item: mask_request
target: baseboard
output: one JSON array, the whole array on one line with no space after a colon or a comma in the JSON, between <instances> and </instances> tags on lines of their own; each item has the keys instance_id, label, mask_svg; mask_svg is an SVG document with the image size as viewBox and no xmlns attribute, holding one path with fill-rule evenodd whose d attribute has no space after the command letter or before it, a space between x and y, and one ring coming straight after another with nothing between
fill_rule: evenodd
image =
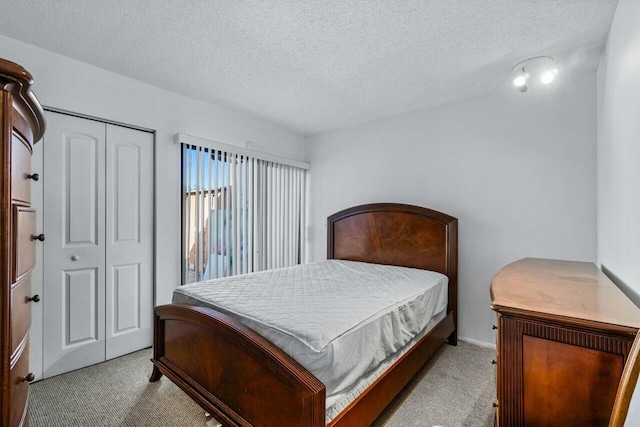
<instances>
[{"instance_id":1,"label":"baseboard","mask_svg":"<svg viewBox=\"0 0 640 427\"><path fill-rule=\"evenodd\" d=\"M486 348L494 349L495 351L496 347L495 342L494 343L490 343L473 339L471 338L466 337L458 336L458 340L471 344Z\"/></svg>"},{"instance_id":2,"label":"baseboard","mask_svg":"<svg viewBox=\"0 0 640 427\"><path fill-rule=\"evenodd\" d=\"M634 289L610 270L602 263L601 268L602 272L631 300L636 306L640 307L640 294Z\"/></svg>"}]
</instances>

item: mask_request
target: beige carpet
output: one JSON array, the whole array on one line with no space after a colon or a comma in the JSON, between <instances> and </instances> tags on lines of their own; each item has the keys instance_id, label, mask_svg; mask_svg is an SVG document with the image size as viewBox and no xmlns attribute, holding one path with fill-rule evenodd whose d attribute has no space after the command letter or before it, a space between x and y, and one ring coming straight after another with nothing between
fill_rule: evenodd
<instances>
[{"instance_id":1,"label":"beige carpet","mask_svg":"<svg viewBox=\"0 0 640 427\"><path fill-rule=\"evenodd\" d=\"M493 404L496 400L495 377L495 368L490 361L496 357L495 350L480 347L462 342L458 342L458 346L454 347L445 344L414 379L404 389L372 426L377 427L441 426L446 427L493 427L495 411Z\"/></svg>"},{"instance_id":2,"label":"beige carpet","mask_svg":"<svg viewBox=\"0 0 640 427\"><path fill-rule=\"evenodd\" d=\"M164 427L197 426L204 427L207 420L202 409L165 377L155 383L148 383L148 377L151 372L151 350L147 349L100 364L34 383L31 387L31 426L36 427L108 426L147 426ZM429 363L373 425L377 427L439 426L450 427L467 426L480 427L493 425L493 404L495 392L494 370L489 361L495 357L495 351L460 342L457 347L444 345Z\"/></svg>"}]
</instances>

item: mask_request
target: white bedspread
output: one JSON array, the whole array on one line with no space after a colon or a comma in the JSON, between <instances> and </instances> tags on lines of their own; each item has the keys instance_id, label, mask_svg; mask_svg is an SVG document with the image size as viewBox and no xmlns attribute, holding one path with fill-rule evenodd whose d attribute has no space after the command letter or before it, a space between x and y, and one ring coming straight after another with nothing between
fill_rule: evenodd
<instances>
[{"instance_id":1,"label":"white bedspread","mask_svg":"<svg viewBox=\"0 0 640 427\"><path fill-rule=\"evenodd\" d=\"M328 260L319 262L186 285L175 290L172 302L206 306L228 314L265 337L288 353L325 384L327 391L327 410L335 400L331 397L343 394L384 361L408 343L428 325L433 317L446 311L448 278L440 273L423 270L337 260Z\"/></svg>"}]
</instances>

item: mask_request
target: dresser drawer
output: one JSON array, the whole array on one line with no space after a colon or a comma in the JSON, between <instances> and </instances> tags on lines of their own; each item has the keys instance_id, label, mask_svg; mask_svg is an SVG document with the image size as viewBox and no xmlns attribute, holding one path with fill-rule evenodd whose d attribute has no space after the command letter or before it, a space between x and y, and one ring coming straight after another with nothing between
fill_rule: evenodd
<instances>
[{"instance_id":1,"label":"dresser drawer","mask_svg":"<svg viewBox=\"0 0 640 427\"><path fill-rule=\"evenodd\" d=\"M27 407L28 390L29 384L25 379L29 372L29 349L27 344L19 358L10 370L9 381L10 379L9 392L11 404L10 407L10 426L24 425L20 421L26 422L28 408Z\"/></svg>"},{"instance_id":2,"label":"dresser drawer","mask_svg":"<svg viewBox=\"0 0 640 427\"><path fill-rule=\"evenodd\" d=\"M15 254L14 275L13 277L14 281L32 270L35 264L35 251L37 240L32 239L35 233L36 223L36 211L28 207L14 206L14 217L16 234L15 247Z\"/></svg>"},{"instance_id":3,"label":"dresser drawer","mask_svg":"<svg viewBox=\"0 0 640 427\"><path fill-rule=\"evenodd\" d=\"M13 355L19 345L26 336L30 326L31 312L30 302L26 299L30 297L31 285L31 275L27 274L20 279L12 288L11 293L11 354Z\"/></svg>"},{"instance_id":4,"label":"dresser drawer","mask_svg":"<svg viewBox=\"0 0 640 427\"><path fill-rule=\"evenodd\" d=\"M11 140L11 161L12 199L18 201L30 203L30 195L31 179L26 177L31 173L31 151L27 143L22 140L22 138L13 132Z\"/></svg>"}]
</instances>

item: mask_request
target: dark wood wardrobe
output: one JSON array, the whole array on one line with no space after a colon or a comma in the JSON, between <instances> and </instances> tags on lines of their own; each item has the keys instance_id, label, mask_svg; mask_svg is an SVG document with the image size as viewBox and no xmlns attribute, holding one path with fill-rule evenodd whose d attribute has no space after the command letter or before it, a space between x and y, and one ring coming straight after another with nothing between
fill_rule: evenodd
<instances>
[{"instance_id":1,"label":"dark wood wardrobe","mask_svg":"<svg viewBox=\"0 0 640 427\"><path fill-rule=\"evenodd\" d=\"M35 263L36 246L45 236L35 234L36 214L31 207L31 181L40 179L38 174L31 171L31 159L33 144L42 138L45 126L42 108L31 90L32 77L23 67L0 58L0 123L1 139L0 162L2 178L0 192L0 273L1 277L0 292L0 427L29 425L28 406L28 384L35 378L29 369L29 334L31 318L31 304L39 302L39 296L31 294L31 272Z\"/></svg>"}]
</instances>

